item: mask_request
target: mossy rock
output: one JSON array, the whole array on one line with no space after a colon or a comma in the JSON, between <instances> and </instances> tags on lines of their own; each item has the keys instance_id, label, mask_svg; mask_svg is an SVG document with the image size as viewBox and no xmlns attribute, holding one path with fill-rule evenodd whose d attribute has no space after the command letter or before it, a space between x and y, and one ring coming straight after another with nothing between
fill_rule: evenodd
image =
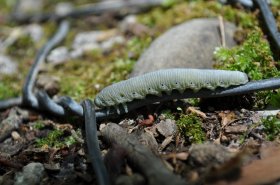
<instances>
[{"instance_id":1,"label":"mossy rock","mask_svg":"<svg viewBox=\"0 0 280 185\"><path fill-rule=\"evenodd\" d=\"M132 73L131 76L137 76L149 72L165 68L212 68L213 63L213 53L216 47L220 47L222 43L221 39L221 35L219 27L220 24L218 18L200 18L188 21L182 24L176 26L169 30L154 41L148 49L144 53L140 58L136 64ZM226 46L229 47L236 45L236 44L233 38L236 30L236 26L234 24L227 22L224 23L225 32L225 36Z\"/></svg>"}]
</instances>

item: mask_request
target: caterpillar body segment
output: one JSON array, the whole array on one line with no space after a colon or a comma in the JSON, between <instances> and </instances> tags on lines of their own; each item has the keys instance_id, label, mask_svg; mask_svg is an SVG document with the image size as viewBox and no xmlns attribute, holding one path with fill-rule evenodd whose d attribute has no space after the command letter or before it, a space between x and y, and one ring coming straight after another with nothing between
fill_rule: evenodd
<instances>
[{"instance_id":1,"label":"caterpillar body segment","mask_svg":"<svg viewBox=\"0 0 280 185\"><path fill-rule=\"evenodd\" d=\"M126 103L131 102L137 99L144 99L148 95L152 95L161 96L163 91L164 93L169 94L174 90L178 90L181 94L187 89L191 89L194 93L198 91L203 88L214 90L218 87L226 88L230 86L239 85L244 84L248 82L248 78L246 74L242 72L238 71L215 70L207 69L184 69L181 68L177 69L165 69L153 72L152 72L113 84L105 88L96 96L95 100L95 104L100 108L107 107L115 107L119 113L119 107L121 103L126 113L128 110Z\"/></svg>"}]
</instances>

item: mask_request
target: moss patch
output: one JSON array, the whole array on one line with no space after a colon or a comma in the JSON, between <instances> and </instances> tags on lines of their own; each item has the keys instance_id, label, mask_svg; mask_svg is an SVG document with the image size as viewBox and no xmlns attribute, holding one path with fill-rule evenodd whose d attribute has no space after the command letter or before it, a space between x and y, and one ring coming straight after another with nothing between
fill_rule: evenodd
<instances>
[{"instance_id":1,"label":"moss patch","mask_svg":"<svg viewBox=\"0 0 280 185\"><path fill-rule=\"evenodd\" d=\"M182 114L178 120L176 122L177 125L179 130L182 135L189 139L190 142L195 143L201 143L206 140L206 135L202 127L202 122L201 118L197 117L195 114L191 114L187 115Z\"/></svg>"},{"instance_id":2,"label":"moss patch","mask_svg":"<svg viewBox=\"0 0 280 185\"><path fill-rule=\"evenodd\" d=\"M2 76L4 77L0 77L0 100L6 99L11 97L15 97L19 95L21 91L21 85L18 84L18 81L21 81L20 77L12 76Z\"/></svg>"},{"instance_id":3,"label":"moss patch","mask_svg":"<svg viewBox=\"0 0 280 185\"><path fill-rule=\"evenodd\" d=\"M233 70L237 70L245 72L251 80L257 80L275 77L280 76L280 72L276 66L276 62L272 57L272 53L269 44L260 29L256 28L255 30L251 31L245 41L239 46L234 47L230 49L226 48L218 48L214 53L215 58L217 62L216 67L220 69ZM256 106L261 107L267 104L277 106L278 102L279 97L279 93L275 94L270 91L260 92L256 94Z\"/></svg>"},{"instance_id":4,"label":"moss patch","mask_svg":"<svg viewBox=\"0 0 280 185\"><path fill-rule=\"evenodd\" d=\"M247 38L244 43L239 46L234 47L230 49L226 48L218 48L214 53L217 62L216 67L220 69L237 70L242 71L248 74L249 78L253 80L257 80L269 78L274 77L280 75L280 73L276 67L275 62L272 57L272 52L271 52L269 44L259 29L253 30L255 31L250 32Z\"/></svg>"},{"instance_id":5,"label":"moss patch","mask_svg":"<svg viewBox=\"0 0 280 185\"><path fill-rule=\"evenodd\" d=\"M268 118L262 120L263 126L264 126L264 130L267 135L267 139L270 140L274 140L278 138L279 140L280 128L280 119L279 119L274 116L271 116L267 117Z\"/></svg>"},{"instance_id":6,"label":"moss patch","mask_svg":"<svg viewBox=\"0 0 280 185\"><path fill-rule=\"evenodd\" d=\"M56 129L49 132L46 137L39 139L36 140L36 144L38 147L42 147L59 148L68 147L78 142L76 140L72 135L65 136L65 134L62 130ZM40 129L42 129L41 127Z\"/></svg>"}]
</instances>

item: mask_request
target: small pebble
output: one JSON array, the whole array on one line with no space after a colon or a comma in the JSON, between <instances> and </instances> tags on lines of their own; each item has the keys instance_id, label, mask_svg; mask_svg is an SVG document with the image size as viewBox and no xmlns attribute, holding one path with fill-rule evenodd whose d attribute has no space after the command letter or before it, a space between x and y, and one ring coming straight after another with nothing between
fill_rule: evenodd
<instances>
[{"instance_id":1,"label":"small pebble","mask_svg":"<svg viewBox=\"0 0 280 185\"><path fill-rule=\"evenodd\" d=\"M171 136L177 132L177 126L175 122L175 120L167 119L165 120L161 120L159 124L156 125L156 127L159 133L166 137Z\"/></svg>"},{"instance_id":2,"label":"small pebble","mask_svg":"<svg viewBox=\"0 0 280 185\"><path fill-rule=\"evenodd\" d=\"M74 7L72 3L68 2L62 2L58 3L55 7L55 13L58 15L62 15L60 16L66 15L74 9Z\"/></svg>"},{"instance_id":3,"label":"small pebble","mask_svg":"<svg viewBox=\"0 0 280 185\"><path fill-rule=\"evenodd\" d=\"M58 93L60 88L59 85L59 80L60 82L59 78L53 76L43 75L39 75L38 80L36 82L36 86L43 89L51 96L53 96Z\"/></svg>"},{"instance_id":4,"label":"small pebble","mask_svg":"<svg viewBox=\"0 0 280 185\"><path fill-rule=\"evenodd\" d=\"M44 33L42 26L41 26L38 24L31 24L27 26L26 26L24 30L26 34L30 35L31 39L32 37L33 42L37 42L40 41L40 40L42 37Z\"/></svg>"},{"instance_id":5,"label":"small pebble","mask_svg":"<svg viewBox=\"0 0 280 185\"><path fill-rule=\"evenodd\" d=\"M9 57L4 55L0 55L0 74L7 74L7 75L15 73L17 70L17 63L16 63Z\"/></svg>"},{"instance_id":6,"label":"small pebble","mask_svg":"<svg viewBox=\"0 0 280 185\"><path fill-rule=\"evenodd\" d=\"M40 184L41 181L43 177L44 173L44 168L43 164L39 163L31 163L23 167L23 171L21 172L16 173L15 177L15 181L14 185L36 185Z\"/></svg>"},{"instance_id":7,"label":"small pebble","mask_svg":"<svg viewBox=\"0 0 280 185\"><path fill-rule=\"evenodd\" d=\"M66 61L70 58L69 56L69 52L67 48L63 46L61 47L60 47L53 49L49 55L48 54L47 61L54 64L60 64Z\"/></svg>"},{"instance_id":8,"label":"small pebble","mask_svg":"<svg viewBox=\"0 0 280 185\"><path fill-rule=\"evenodd\" d=\"M28 14L42 11L43 7L43 0L20 0L18 4L18 8L17 10L18 12L16 13L24 14Z\"/></svg>"},{"instance_id":9,"label":"small pebble","mask_svg":"<svg viewBox=\"0 0 280 185\"><path fill-rule=\"evenodd\" d=\"M19 140L21 137L17 131L13 131L11 134L12 138L15 140Z\"/></svg>"}]
</instances>

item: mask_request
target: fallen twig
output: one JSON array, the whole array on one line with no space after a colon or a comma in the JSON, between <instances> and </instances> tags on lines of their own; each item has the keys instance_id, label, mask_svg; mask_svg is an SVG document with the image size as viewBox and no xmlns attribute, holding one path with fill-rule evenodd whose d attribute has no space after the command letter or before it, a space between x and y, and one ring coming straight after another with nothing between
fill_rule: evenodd
<instances>
[{"instance_id":1,"label":"fallen twig","mask_svg":"<svg viewBox=\"0 0 280 185\"><path fill-rule=\"evenodd\" d=\"M108 123L101 131L103 137L110 143L115 143L119 145L127 151L128 160L145 176L147 180L149 185L159 185L157 184L166 185L172 184L177 185L184 185L188 184L178 176L174 175L171 171L169 171L161 160L153 154L153 152L139 142L133 134L128 134L123 128L116 124Z\"/></svg>"}]
</instances>

